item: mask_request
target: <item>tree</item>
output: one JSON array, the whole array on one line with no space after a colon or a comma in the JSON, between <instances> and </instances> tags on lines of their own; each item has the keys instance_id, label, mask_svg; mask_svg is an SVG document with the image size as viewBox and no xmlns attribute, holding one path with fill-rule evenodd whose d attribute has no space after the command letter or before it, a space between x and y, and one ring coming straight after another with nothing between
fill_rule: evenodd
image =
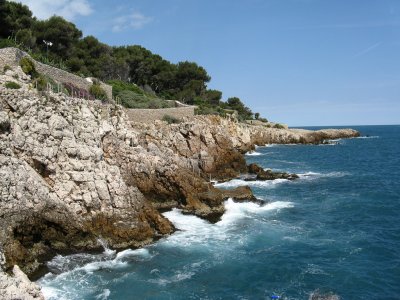
<instances>
[{"instance_id":1,"label":"tree","mask_svg":"<svg viewBox=\"0 0 400 300\"><path fill-rule=\"evenodd\" d=\"M232 97L227 100L227 108L229 108L237 111L239 116L239 119L242 120L251 119L253 118L253 114L251 110L243 104L241 100L237 97Z\"/></svg>"},{"instance_id":2,"label":"tree","mask_svg":"<svg viewBox=\"0 0 400 300\"><path fill-rule=\"evenodd\" d=\"M15 36L19 30L30 29L35 21L36 20L32 17L32 13L27 6L20 3L12 2L1 0L0 3L0 38L7 38L11 36L15 37Z\"/></svg>"},{"instance_id":3,"label":"tree","mask_svg":"<svg viewBox=\"0 0 400 300\"><path fill-rule=\"evenodd\" d=\"M258 112L254 114L255 119L258 120L260 116L260 112L259 114Z\"/></svg>"},{"instance_id":4,"label":"tree","mask_svg":"<svg viewBox=\"0 0 400 300\"><path fill-rule=\"evenodd\" d=\"M63 18L58 16L54 16L46 20L36 22L34 29L35 34L37 38L38 47L39 47L43 53L47 50L46 46L43 41L47 41L52 43L52 46L48 48L49 52L54 56L58 58L66 59L71 58L75 47L79 41L82 36L82 32L76 28L76 26L72 23L67 21Z\"/></svg>"},{"instance_id":5,"label":"tree","mask_svg":"<svg viewBox=\"0 0 400 300\"><path fill-rule=\"evenodd\" d=\"M222 92L217 90L206 90L205 95L206 100L212 105L219 105L222 97Z\"/></svg>"}]
</instances>

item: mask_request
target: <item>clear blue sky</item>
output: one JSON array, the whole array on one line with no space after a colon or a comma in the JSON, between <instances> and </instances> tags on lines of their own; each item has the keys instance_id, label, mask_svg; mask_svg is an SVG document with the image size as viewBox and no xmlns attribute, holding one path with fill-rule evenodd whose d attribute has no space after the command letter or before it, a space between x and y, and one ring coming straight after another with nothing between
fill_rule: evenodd
<instances>
[{"instance_id":1,"label":"clear blue sky","mask_svg":"<svg viewBox=\"0 0 400 300\"><path fill-rule=\"evenodd\" d=\"M101 41L111 45L139 44L173 62L189 60L204 66L212 78L209 87L222 90L224 99L237 95L255 112L259 112L270 120L287 123L292 126L313 125L400 124L400 0L144 0L131 1L121 0L24 0L39 18L45 18L53 14L60 14L72 21L87 35L94 35Z\"/></svg>"}]
</instances>

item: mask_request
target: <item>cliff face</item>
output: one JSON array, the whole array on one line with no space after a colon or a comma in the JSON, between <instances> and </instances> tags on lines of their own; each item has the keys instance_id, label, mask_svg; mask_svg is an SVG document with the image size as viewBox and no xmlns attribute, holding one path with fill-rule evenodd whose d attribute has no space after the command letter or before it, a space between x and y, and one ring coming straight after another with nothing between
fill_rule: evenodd
<instances>
[{"instance_id":1,"label":"cliff face","mask_svg":"<svg viewBox=\"0 0 400 300\"><path fill-rule=\"evenodd\" d=\"M114 248L140 247L174 231L173 225L156 210L179 207L187 212L211 219L224 213L223 200L230 196L239 199L252 198L251 190L244 188L228 192L216 189L208 182L210 176L214 179L229 179L247 170L243 153L253 148L255 144L263 145L267 143L315 143L330 138L358 136L358 132L350 130L313 132L300 130L270 129L259 126L239 124L214 116L199 116L178 124L168 125L162 121L147 125L128 121L123 109L93 101L80 100L53 93L39 94L29 86L30 79L18 68L0 76L0 255L4 254L5 259L0 263L4 270L11 270L14 265L20 265L25 273L32 274L40 267L41 263L56 253L93 250L101 248L97 239L101 238ZM6 81L18 81L22 88L14 91L3 86Z\"/></svg>"}]
</instances>

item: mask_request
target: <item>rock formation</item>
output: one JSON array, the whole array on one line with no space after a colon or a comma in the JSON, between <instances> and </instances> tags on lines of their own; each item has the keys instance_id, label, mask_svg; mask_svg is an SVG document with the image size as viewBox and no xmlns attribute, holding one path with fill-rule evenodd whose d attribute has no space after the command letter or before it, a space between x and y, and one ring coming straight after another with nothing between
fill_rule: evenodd
<instances>
[{"instance_id":1,"label":"rock formation","mask_svg":"<svg viewBox=\"0 0 400 300\"><path fill-rule=\"evenodd\" d=\"M254 144L279 143L317 143L326 139L357 136L357 132L349 130L312 132L298 130L274 129L235 123L217 116L199 116L178 124L168 125L161 121L146 125L130 121L122 108L95 101L88 101L50 92L38 93L30 84L30 79L19 67L0 76L0 252L5 258L2 263L3 270L15 273L13 278L0 271L0 290L8 288L8 282L23 282L20 299L41 298L37 288L28 284L21 271L33 276L38 271L45 261L57 253L66 253L101 249L97 238L103 238L112 248L119 249L140 247L174 231L173 225L158 211L178 207L188 212L215 221L224 211L223 201L229 197L241 200L255 200L249 188L239 188L233 191L223 191L212 186L208 178L227 180L247 171L243 153L252 149ZM7 89L4 83L8 81L14 81L21 85L21 89Z\"/></svg>"}]
</instances>

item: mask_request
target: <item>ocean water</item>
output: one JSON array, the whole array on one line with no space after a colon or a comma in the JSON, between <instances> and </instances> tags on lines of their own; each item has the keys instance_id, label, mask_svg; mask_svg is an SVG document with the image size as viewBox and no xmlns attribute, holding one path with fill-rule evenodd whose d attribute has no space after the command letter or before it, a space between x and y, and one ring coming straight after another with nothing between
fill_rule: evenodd
<instances>
[{"instance_id":1,"label":"ocean water","mask_svg":"<svg viewBox=\"0 0 400 300\"><path fill-rule=\"evenodd\" d=\"M177 209L164 214L181 230L171 236L143 249L123 251L119 253L109 250L100 255L81 254L64 257L58 256L49 263L49 268L54 271L39 280L47 299L269 299L275 295L283 299L307 299L313 294L336 295L343 299L400 299L400 126L364 126L354 128L361 131L363 138L332 141L332 145L272 145L257 148L255 153L246 157L248 162L255 162L266 168L297 173L301 178L295 181L281 180L249 183L257 197L265 201L265 205L261 206L251 203L236 204L229 200L225 203L227 211L220 222L212 224L193 216L184 215ZM239 179L218 185L222 188L230 188L247 184Z\"/></svg>"}]
</instances>

